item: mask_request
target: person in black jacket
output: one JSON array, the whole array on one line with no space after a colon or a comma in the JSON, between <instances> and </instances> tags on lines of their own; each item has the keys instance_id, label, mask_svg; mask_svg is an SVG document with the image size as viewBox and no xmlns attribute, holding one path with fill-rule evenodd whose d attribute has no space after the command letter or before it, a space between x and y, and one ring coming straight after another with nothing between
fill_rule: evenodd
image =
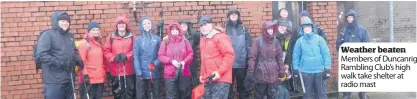
<instances>
[{"instance_id":1,"label":"person in black jacket","mask_svg":"<svg viewBox=\"0 0 417 99\"><path fill-rule=\"evenodd\" d=\"M249 31L249 29L242 23L241 18L240 12L235 8L230 8L229 11L227 15L227 20L225 24L226 33L232 41L232 45L235 53L235 59L233 65L233 69L232 78L233 82L236 81L238 94L239 99L247 99L249 96L249 92L246 91L243 83L246 76L246 70L248 61L248 57L250 52L251 41L251 37ZM229 98L227 99L234 99L233 90L234 87L230 87L229 94Z\"/></svg>"},{"instance_id":2,"label":"person in black jacket","mask_svg":"<svg viewBox=\"0 0 417 99\"><path fill-rule=\"evenodd\" d=\"M51 17L51 21L52 29L46 31L39 37L36 49L37 49L35 53L38 55L35 59L39 60L42 67L42 77L44 88L44 95L45 99L74 99L73 93L74 89L73 89L71 84L73 84L71 80L75 78L75 74L74 69L76 65L83 69L83 64L78 54L78 50L76 49L74 41L74 37L69 28L70 22L70 17L67 13L59 11L55 11Z\"/></svg>"},{"instance_id":3,"label":"person in black jacket","mask_svg":"<svg viewBox=\"0 0 417 99\"><path fill-rule=\"evenodd\" d=\"M199 43L201 35L193 29L193 25L190 20L186 19L183 19L179 20L180 25L183 32L186 38L190 43L192 47L194 53L194 57L193 60L190 65L190 69L192 77L191 78L191 86L194 87L198 85L199 83L199 78L198 80L199 75L198 68L200 68L200 65L197 60L199 56L200 56L198 51L197 51L199 48Z\"/></svg>"}]
</instances>

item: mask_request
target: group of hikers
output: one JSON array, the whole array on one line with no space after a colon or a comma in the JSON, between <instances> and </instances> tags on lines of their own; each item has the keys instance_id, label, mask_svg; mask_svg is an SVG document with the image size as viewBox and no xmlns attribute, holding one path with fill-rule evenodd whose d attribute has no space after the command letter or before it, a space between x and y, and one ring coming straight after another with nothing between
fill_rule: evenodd
<instances>
[{"instance_id":1,"label":"group of hikers","mask_svg":"<svg viewBox=\"0 0 417 99\"><path fill-rule=\"evenodd\" d=\"M166 29L167 37L162 38L155 34L151 18L143 17L140 22L140 35L136 35L129 27L129 20L125 17L117 17L115 25L115 31L105 38L101 38L102 35L100 25L95 22L89 23L86 35L76 46L73 35L70 31L71 18L67 13L59 11L54 12L51 17L52 28L45 31L38 37L35 53L35 62L41 64L45 99L71 99L75 97L73 80L75 76L74 69L77 65L80 70L78 74L80 83L80 95L82 99L102 99L106 80L111 83L112 92L115 99L160 99L164 98L171 99L191 99L193 89L200 84L204 84L204 99L234 99L234 84L237 84L238 99L248 99L253 87L255 94L255 99L263 99L266 95L267 99L290 99L288 83L290 79L300 79L303 83L303 99L327 99L326 80L330 77L331 65L331 58L325 34L322 30L315 25L307 11L300 12L300 27L293 32L293 24L288 18L288 11L284 9L279 10L279 16L277 20L264 22L262 26L262 36L252 39L248 27L242 22L240 12L235 8L231 8L227 14L227 21L222 25L215 25L211 16L202 16L198 21L199 32L195 31L190 20L182 19L168 25ZM365 28L358 24L356 13L351 9L345 17L347 24L337 39L337 47L346 42L369 42L368 34ZM162 96L161 82L164 82L165 96ZM352 93L344 93L345 99L349 99ZM147 93L151 90L153 94ZM160 28L157 32L162 32ZM202 61L197 61L198 57Z\"/></svg>"}]
</instances>

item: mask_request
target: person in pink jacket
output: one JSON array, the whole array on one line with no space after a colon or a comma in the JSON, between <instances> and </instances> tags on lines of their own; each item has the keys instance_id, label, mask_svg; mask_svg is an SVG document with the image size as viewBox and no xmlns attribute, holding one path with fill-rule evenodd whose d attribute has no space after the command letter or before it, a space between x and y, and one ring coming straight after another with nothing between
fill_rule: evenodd
<instances>
[{"instance_id":1,"label":"person in pink jacket","mask_svg":"<svg viewBox=\"0 0 417 99\"><path fill-rule=\"evenodd\" d=\"M184 36L179 24L178 23L175 23L171 24L167 27L168 37L162 41L159 49L158 56L159 60L165 65L164 72L165 84L167 99L190 99L191 97L191 80L190 63L192 62L193 58L193 52L191 44L189 42Z\"/></svg>"}]
</instances>

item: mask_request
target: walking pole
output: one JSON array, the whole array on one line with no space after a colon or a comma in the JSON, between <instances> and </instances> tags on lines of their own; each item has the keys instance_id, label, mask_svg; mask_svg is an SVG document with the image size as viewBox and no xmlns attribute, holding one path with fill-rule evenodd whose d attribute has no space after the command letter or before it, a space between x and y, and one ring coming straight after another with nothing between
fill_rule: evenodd
<instances>
[{"instance_id":1,"label":"walking pole","mask_svg":"<svg viewBox=\"0 0 417 99\"><path fill-rule=\"evenodd\" d=\"M88 88L86 83L88 82L84 81L84 86L86 91L87 99L90 99L88 91ZM84 75L83 78L85 81Z\"/></svg>"},{"instance_id":2,"label":"walking pole","mask_svg":"<svg viewBox=\"0 0 417 99\"><path fill-rule=\"evenodd\" d=\"M76 96L74 84L73 74L72 73L72 69L70 72L71 80L73 91L74 99L77 99Z\"/></svg>"},{"instance_id":3,"label":"walking pole","mask_svg":"<svg viewBox=\"0 0 417 99\"><path fill-rule=\"evenodd\" d=\"M123 61L124 66L123 67L124 71L123 69L124 73L124 88L126 89L127 88L126 83L126 76L127 78L126 73L126 63L125 65L126 61Z\"/></svg>"},{"instance_id":4,"label":"walking pole","mask_svg":"<svg viewBox=\"0 0 417 99\"><path fill-rule=\"evenodd\" d=\"M300 77L300 81L302 86L303 93L307 93L305 91L305 88L304 83L302 75L300 71L298 71Z\"/></svg>"}]
</instances>

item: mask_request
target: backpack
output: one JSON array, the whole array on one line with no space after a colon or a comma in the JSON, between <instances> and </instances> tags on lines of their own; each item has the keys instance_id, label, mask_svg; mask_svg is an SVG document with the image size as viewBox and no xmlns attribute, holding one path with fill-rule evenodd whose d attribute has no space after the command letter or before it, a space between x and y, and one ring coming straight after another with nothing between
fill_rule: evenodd
<instances>
[{"instance_id":1,"label":"backpack","mask_svg":"<svg viewBox=\"0 0 417 99\"><path fill-rule=\"evenodd\" d=\"M42 31L41 31L38 36L36 42L32 47L33 49L33 55L35 63L36 68L36 72L38 72L38 70L42 68L41 65L40 61L37 57L40 55L36 54L37 48L37 43L39 40L39 39L43 33L51 29L47 29Z\"/></svg>"}]
</instances>

